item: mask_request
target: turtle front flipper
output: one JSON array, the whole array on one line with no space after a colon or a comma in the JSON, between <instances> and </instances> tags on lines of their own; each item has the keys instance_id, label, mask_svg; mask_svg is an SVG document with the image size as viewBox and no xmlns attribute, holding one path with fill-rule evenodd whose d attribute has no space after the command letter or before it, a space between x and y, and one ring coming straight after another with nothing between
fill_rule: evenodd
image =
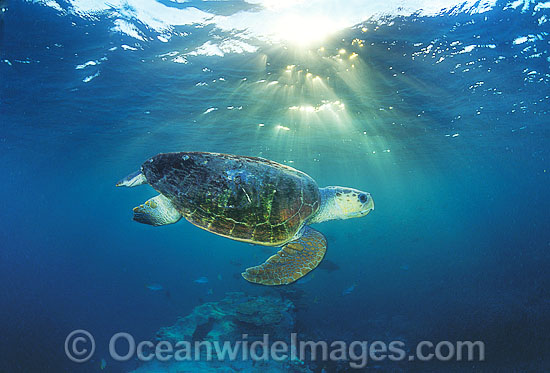
<instances>
[{"instance_id":1,"label":"turtle front flipper","mask_svg":"<svg viewBox=\"0 0 550 373\"><path fill-rule=\"evenodd\" d=\"M315 268L320 263L324 256L326 251L326 239L323 234L316 230L306 226L301 237L286 244L281 250L271 257L264 263L258 266L249 268L241 274L247 281L267 285L282 285L291 283L302 277Z\"/></svg>"},{"instance_id":2,"label":"turtle front flipper","mask_svg":"<svg viewBox=\"0 0 550 373\"><path fill-rule=\"evenodd\" d=\"M143 204L134 208L133 210L134 214L133 219L138 222L155 226L170 224L175 223L181 219L182 215L177 210L169 199L160 194L159 195L150 199Z\"/></svg>"}]
</instances>

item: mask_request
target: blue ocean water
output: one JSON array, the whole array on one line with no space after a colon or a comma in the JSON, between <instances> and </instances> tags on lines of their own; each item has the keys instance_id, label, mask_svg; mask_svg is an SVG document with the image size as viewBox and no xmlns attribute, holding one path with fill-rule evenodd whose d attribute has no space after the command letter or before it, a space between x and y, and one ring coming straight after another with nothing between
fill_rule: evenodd
<instances>
[{"instance_id":1,"label":"blue ocean water","mask_svg":"<svg viewBox=\"0 0 550 373\"><path fill-rule=\"evenodd\" d=\"M289 285L301 293L296 330L318 340L405 340L410 347L420 340L483 340L487 349L485 362L385 362L368 365L367 371L428 371L541 372L549 370L550 284L550 197L549 131L550 89L550 3L541 1L430 2L305 2L233 1L192 2L2 2L0 38L0 188L2 195L0 218L0 266L1 372L100 372L102 358L106 360L105 372L127 372L141 365L135 360L119 364L108 357L109 338L122 330L141 340L151 339L160 327L170 325L202 303L221 299L226 292L241 291L247 294L277 293L282 290L249 284L239 276L243 269L263 262L273 250L225 239L184 223L155 228L132 222L132 208L156 194L149 186L122 190L114 184L158 152L205 151L265 157L308 173L322 186L339 184L371 192L377 209L364 218L327 222L314 226L328 238L327 258L335 270L315 269L303 283ZM63 352L65 337L74 329L90 330L98 345L93 359L83 364L72 363ZM332 33L316 39L327 28Z\"/></svg>"}]
</instances>

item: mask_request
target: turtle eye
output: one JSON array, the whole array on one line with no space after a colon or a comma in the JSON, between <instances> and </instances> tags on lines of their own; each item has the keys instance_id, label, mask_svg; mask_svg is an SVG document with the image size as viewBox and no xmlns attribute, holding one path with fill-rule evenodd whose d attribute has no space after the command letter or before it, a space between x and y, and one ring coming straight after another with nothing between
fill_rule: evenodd
<instances>
[{"instance_id":1,"label":"turtle eye","mask_svg":"<svg viewBox=\"0 0 550 373\"><path fill-rule=\"evenodd\" d=\"M366 202L368 198L366 194L362 193L364 194L360 194L359 197L359 199L361 203L365 203Z\"/></svg>"}]
</instances>

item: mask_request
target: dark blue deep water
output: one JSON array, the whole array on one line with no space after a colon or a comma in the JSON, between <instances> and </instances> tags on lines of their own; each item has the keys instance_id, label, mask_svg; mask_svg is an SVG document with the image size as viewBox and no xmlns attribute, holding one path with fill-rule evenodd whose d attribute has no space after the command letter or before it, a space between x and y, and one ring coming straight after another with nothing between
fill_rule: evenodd
<instances>
[{"instance_id":1,"label":"dark blue deep water","mask_svg":"<svg viewBox=\"0 0 550 373\"><path fill-rule=\"evenodd\" d=\"M282 290L249 284L238 275L243 269L263 262L274 251L216 236L183 221L175 225L152 227L132 222L132 208L156 194L148 185L133 189L115 188L115 183L157 152L204 151L265 157L311 174L320 186L342 185L371 192L377 209L364 218L316 224L329 240L326 258L335 270L315 269L303 283L288 285L301 293L295 330L316 340L406 341L411 350L418 341L483 340L486 352L485 362L371 362L364 370L413 372L550 372L550 116L550 3L541 1L443 2L436 10L431 2L364 2L347 2L319 1L295 5L282 2L280 8L267 1L116 2L84 1L2 1L0 36L0 372L99 372L104 357L106 372L126 372L141 366L136 360L120 364L109 357L108 341L115 332L126 331L139 340L152 339L159 328L170 325L201 303L220 300L226 292L239 291L248 294L278 293ZM74 329L86 329L94 335L97 346L93 359L83 364L72 363L62 351L66 335ZM311 29L321 33L333 17L341 21L328 36L310 39ZM275 22L277 15L294 13L296 17ZM335 365L325 367L326 373L344 369ZM153 283L163 286L161 291L146 288ZM305 19L310 31L297 27ZM207 276L208 284L194 281Z\"/></svg>"}]
</instances>

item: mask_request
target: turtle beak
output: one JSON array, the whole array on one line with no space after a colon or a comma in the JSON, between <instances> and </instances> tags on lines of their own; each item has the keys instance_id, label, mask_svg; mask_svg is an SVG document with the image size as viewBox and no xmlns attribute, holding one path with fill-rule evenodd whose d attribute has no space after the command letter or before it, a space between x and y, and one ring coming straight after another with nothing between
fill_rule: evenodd
<instances>
[{"instance_id":1,"label":"turtle beak","mask_svg":"<svg viewBox=\"0 0 550 373\"><path fill-rule=\"evenodd\" d=\"M363 216L368 214L369 213L374 210L374 202L372 196L369 194L371 193L366 193L368 198L364 205L363 206L363 212L362 210Z\"/></svg>"},{"instance_id":2,"label":"turtle beak","mask_svg":"<svg viewBox=\"0 0 550 373\"><path fill-rule=\"evenodd\" d=\"M370 210L373 211L374 209L374 202L369 192L369 196Z\"/></svg>"}]
</instances>

